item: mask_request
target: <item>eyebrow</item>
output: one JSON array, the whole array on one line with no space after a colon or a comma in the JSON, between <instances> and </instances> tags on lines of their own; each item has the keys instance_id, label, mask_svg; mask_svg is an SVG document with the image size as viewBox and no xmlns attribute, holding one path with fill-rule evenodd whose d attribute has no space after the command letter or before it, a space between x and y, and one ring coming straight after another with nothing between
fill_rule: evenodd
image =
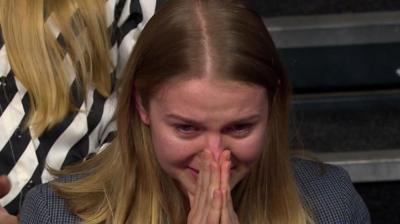
<instances>
[{"instance_id":1,"label":"eyebrow","mask_svg":"<svg viewBox=\"0 0 400 224\"><path fill-rule=\"evenodd\" d=\"M167 119L172 119L182 121L186 123L194 124L196 125L200 125L201 122L188 118L185 117L180 115L174 114L167 114Z\"/></svg>"},{"instance_id":2,"label":"eyebrow","mask_svg":"<svg viewBox=\"0 0 400 224\"><path fill-rule=\"evenodd\" d=\"M192 124L197 125L201 125L201 122L199 121L194 120L190 118L187 118L183 116L175 114L169 114L165 117L167 117L167 119L171 119L183 121L183 122ZM240 118L240 119L229 122L228 125L240 123L251 122L258 120L260 117L260 115L256 114L255 115L251 115L246 117Z\"/></svg>"}]
</instances>

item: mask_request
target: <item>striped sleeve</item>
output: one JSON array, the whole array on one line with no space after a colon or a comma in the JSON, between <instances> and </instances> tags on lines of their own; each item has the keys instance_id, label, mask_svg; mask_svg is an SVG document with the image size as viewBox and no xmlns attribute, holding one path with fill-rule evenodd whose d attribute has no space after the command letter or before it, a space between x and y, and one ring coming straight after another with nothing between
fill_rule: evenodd
<instances>
[{"instance_id":1,"label":"striped sleeve","mask_svg":"<svg viewBox=\"0 0 400 224\"><path fill-rule=\"evenodd\" d=\"M108 26L111 31L111 38L112 44L111 53L113 61L116 67L116 74L120 78L120 74L124 67L143 28L150 18L154 15L156 8L162 2L158 0L109 0L106 7L108 8L107 15ZM99 122L100 134L100 145L111 140L116 130L116 125L113 119L113 114L117 99L116 92L114 92L104 105L104 109L102 121L110 121L108 122Z\"/></svg>"},{"instance_id":2,"label":"striped sleeve","mask_svg":"<svg viewBox=\"0 0 400 224\"><path fill-rule=\"evenodd\" d=\"M7 57L6 44L0 39L0 148L0 174L8 174L12 184L12 189L6 196L0 199L0 204L13 214L17 214L23 200L25 193L35 185L50 181L53 177L46 168L60 169L68 165L81 161L89 154L98 151L107 142L111 139L116 130L113 119L117 98L117 90L108 98L102 96L93 88L89 89L86 102L82 96L77 96L76 106L80 108L79 112L70 114L61 122L44 133L38 138L32 139L29 129L24 128L23 122L27 117L29 110L29 95L24 87L15 77ZM116 70L109 72L118 77L130 54L142 29L154 13L161 0L106 0L105 7L107 26L111 34L111 44L110 55ZM69 81L71 94L77 93L77 81L68 54L65 55L65 66L70 77ZM63 42L62 34L54 22L50 12L45 23L50 29L59 41Z\"/></svg>"},{"instance_id":3,"label":"striped sleeve","mask_svg":"<svg viewBox=\"0 0 400 224\"><path fill-rule=\"evenodd\" d=\"M131 53L139 35L143 29L145 25L154 14L157 5L160 2L156 0L127 0L125 1L120 1L119 7L116 7L115 14L117 47L118 54L117 71L117 75L119 75L126 63Z\"/></svg>"}]
</instances>

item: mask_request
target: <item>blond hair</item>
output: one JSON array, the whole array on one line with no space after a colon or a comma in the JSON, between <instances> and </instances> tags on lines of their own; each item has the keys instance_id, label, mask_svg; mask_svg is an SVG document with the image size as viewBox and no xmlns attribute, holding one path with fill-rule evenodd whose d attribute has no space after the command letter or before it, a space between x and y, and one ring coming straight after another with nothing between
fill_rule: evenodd
<instances>
[{"instance_id":1,"label":"blond hair","mask_svg":"<svg viewBox=\"0 0 400 224\"><path fill-rule=\"evenodd\" d=\"M110 43L107 30L104 11L105 1L101 0L71 0L67 1L55 0L48 1L44 0L11 0L1 0L0 19L3 39L7 48L7 54L13 71L16 77L24 86L29 94L30 102L30 109L28 118L25 125L31 128L36 137L40 136L46 129L52 127L61 121L71 112L77 111L80 105L76 105L73 94L81 96L84 100L89 87L94 86L102 96L109 96L111 89L111 77L112 65L109 55ZM76 93L70 92L71 69L76 77ZM59 30L62 36L62 41L57 40L57 34L55 30Z\"/></svg>"},{"instance_id":2,"label":"blond hair","mask_svg":"<svg viewBox=\"0 0 400 224\"><path fill-rule=\"evenodd\" d=\"M265 147L260 158L247 176L232 191L234 206L241 224L252 223L275 223L298 224L312 223L311 216L303 204L295 183L289 159L287 124L290 91L288 81L274 45L260 17L244 6L240 1L226 0L171 0L166 3L149 22L139 38L123 75L117 111L118 134L110 147L99 155L83 164L68 169L65 173L79 176L76 181L54 184L58 194L65 199L74 214L78 215L85 223L149 223L156 224L163 223L186 224L189 207L187 199L178 189L171 178L161 169L154 154L149 127L140 120L136 107L135 93L139 95L146 109L151 98L165 83L172 82L178 78L198 77L208 73L210 68L215 78L226 80L234 80L267 88L270 106L269 123Z\"/></svg>"}]
</instances>

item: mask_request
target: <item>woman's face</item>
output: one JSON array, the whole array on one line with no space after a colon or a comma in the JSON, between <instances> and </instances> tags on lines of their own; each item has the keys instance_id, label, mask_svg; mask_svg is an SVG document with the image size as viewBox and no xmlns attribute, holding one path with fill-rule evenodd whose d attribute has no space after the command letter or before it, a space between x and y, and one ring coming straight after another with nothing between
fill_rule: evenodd
<instances>
[{"instance_id":1,"label":"woman's face","mask_svg":"<svg viewBox=\"0 0 400 224\"><path fill-rule=\"evenodd\" d=\"M233 81L219 81L207 78L196 78L165 85L150 101L148 110L139 109L142 121L150 126L153 144L156 155L162 169L180 184L181 189L194 194L197 175L199 170L202 152L208 148L216 160L224 150L231 150L231 168L230 183L231 189L245 176L264 148L268 115L268 101L265 89L259 86L251 85Z\"/></svg>"}]
</instances>

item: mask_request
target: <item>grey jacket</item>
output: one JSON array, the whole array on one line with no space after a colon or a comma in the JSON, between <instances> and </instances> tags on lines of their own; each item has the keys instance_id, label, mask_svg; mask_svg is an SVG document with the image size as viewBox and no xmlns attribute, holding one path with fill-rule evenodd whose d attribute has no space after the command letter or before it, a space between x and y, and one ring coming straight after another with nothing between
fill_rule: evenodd
<instances>
[{"instance_id":1,"label":"grey jacket","mask_svg":"<svg viewBox=\"0 0 400 224\"><path fill-rule=\"evenodd\" d=\"M293 159L293 168L300 192L308 208L312 211L314 219L316 223L327 224L370 224L370 218L368 210L361 198L354 188L348 174L341 168L333 166L302 159ZM49 184L44 184L38 186L30 191L27 196L20 214L21 224L59 224L66 223L71 224L80 222L79 218L69 212L63 199L56 195Z\"/></svg>"}]
</instances>

